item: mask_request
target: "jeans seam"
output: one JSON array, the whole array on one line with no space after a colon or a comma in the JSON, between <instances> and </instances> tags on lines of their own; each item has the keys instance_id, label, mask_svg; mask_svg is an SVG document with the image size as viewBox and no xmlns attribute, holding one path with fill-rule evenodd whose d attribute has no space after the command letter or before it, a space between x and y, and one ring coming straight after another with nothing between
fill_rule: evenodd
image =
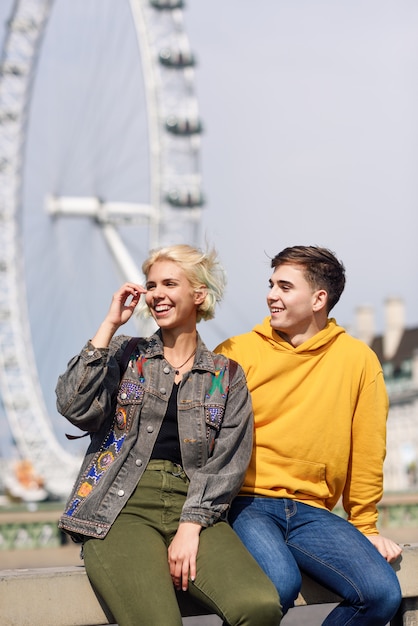
<instances>
[{"instance_id":1,"label":"jeans seam","mask_svg":"<svg viewBox=\"0 0 418 626\"><path fill-rule=\"evenodd\" d=\"M287 541L287 545L292 548L292 550L298 551L308 557L320 564L323 567L325 567L345 580L356 592L360 602L364 604L364 599L360 591L351 579L347 578L341 571L332 566L332 564L325 562L317 557L317 556ZM346 622L346 626L348 626L357 616L361 608L358 608L355 614L351 616L348 622ZM354 606L351 602L349 606ZM343 601L346 601L341 595ZM337 592L333 592L336 593L339 595Z\"/></svg>"}]
</instances>

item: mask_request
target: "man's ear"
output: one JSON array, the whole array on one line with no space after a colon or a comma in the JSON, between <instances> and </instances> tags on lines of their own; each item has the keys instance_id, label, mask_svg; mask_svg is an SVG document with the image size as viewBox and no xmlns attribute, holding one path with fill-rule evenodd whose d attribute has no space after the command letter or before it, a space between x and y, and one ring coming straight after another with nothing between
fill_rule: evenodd
<instances>
[{"instance_id":1,"label":"man's ear","mask_svg":"<svg viewBox=\"0 0 418 626\"><path fill-rule=\"evenodd\" d=\"M326 308L328 301L328 294L326 290L320 289L321 290L317 290L314 294L313 305L313 310L314 312L318 312Z\"/></svg>"},{"instance_id":2,"label":"man's ear","mask_svg":"<svg viewBox=\"0 0 418 626\"><path fill-rule=\"evenodd\" d=\"M207 295L208 290L206 285L202 285L200 286L194 290L195 294L195 301L196 305L199 305L203 303Z\"/></svg>"}]
</instances>

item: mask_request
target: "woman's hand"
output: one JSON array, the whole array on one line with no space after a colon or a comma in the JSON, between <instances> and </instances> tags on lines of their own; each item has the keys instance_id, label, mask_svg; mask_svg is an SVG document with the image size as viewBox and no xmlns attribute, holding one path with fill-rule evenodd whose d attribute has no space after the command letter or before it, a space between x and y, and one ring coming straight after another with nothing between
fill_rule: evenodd
<instances>
[{"instance_id":1,"label":"woman's hand","mask_svg":"<svg viewBox=\"0 0 418 626\"><path fill-rule=\"evenodd\" d=\"M91 341L96 348L104 348L108 346L114 334L120 326L126 323L131 317L135 309L139 302L141 295L146 293L146 289L138 284L127 282L119 290L114 293L110 307L106 316L94 337Z\"/></svg>"},{"instance_id":2,"label":"woman's hand","mask_svg":"<svg viewBox=\"0 0 418 626\"><path fill-rule=\"evenodd\" d=\"M402 551L401 547L396 543L390 539L386 538L381 535L367 535L367 537L385 559L390 563L396 560L400 555Z\"/></svg>"},{"instance_id":3,"label":"woman's hand","mask_svg":"<svg viewBox=\"0 0 418 626\"><path fill-rule=\"evenodd\" d=\"M176 589L186 591L188 587L189 576L193 582L196 576L196 559L199 543L199 537L201 529L201 525L190 522L181 522L175 535L168 549L168 562L173 583Z\"/></svg>"}]
</instances>

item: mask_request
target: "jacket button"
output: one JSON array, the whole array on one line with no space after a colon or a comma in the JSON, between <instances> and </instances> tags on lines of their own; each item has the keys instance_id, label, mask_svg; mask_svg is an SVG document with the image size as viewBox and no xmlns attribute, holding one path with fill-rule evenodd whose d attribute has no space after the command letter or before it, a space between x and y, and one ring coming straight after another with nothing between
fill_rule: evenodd
<instances>
[{"instance_id":1,"label":"jacket button","mask_svg":"<svg viewBox=\"0 0 418 626\"><path fill-rule=\"evenodd\" d=\"M121 399L125 400L127 397L127 395L124 391L121 395Z\"/></svg>"},{"instance_id":2,"label":"jacket button","mask_svg":"<svg viewBox=\"0 0 418 626\"><path fill-rule=\"evenodd\" d=\"M121 497L124 496L125 493L124 490L122 490L122 489L118 491L117 494L117 495Z\"/></svg>"},{"instance_id":3,"label":"jacket button","mask_svg":"<svg viewBox=\"0 0 418 626\"><path fill-rule=\"evenodd\" d=\"M96 533L99 535L103 533L103 528L99 527L96 527Z\"/></svg>"},{"instance_id":4,"label":"jacket button","mask_svg":"<svg viewBox=\"0 0 418 626\"><path fill-rule=\"evenodd\" d=\"M170 372L170 368L166 366L163 368L163 372L166 374L169 374Z\"/></svg>"},{"instance_id":5,"label":"jacket button","mask_svg":"<svg viewBox=\"0 0 418 626\"><path fill-rule=\"evenodd\" d=\"M92 356L94 355L94 351L93 350L89 350L87 354L89 355L87 356Z\"/></svg>"},{"instance_id":6,"label":"jacket button","mask_svg":"<svg viewBox=\"0 0 418 626\"><path fill-rule=\"evenodd\" d=\"M135 464L137 465L135 466L141 467L143 463L141 459L136 459Z\"/></svg>"},{"instance_id":7,"label":"jacket button","mask_svg":"<svg viewBox=\"0 0 418 626\"><path fill-rule=\"evenodd\" d=\"M149 425L147 427L147 431L148 433L152 433L154 429L153 426Z\"/></svg>"},{"instance_id":8,"label":"jacket button","mask_svg":"<svg viewBox=\"0 0 418 626\"><path fill-rule=\"evenodd\" d=\"M160 389L160 393L163 395L167 394L166 393L166 388L162 387Z\"/></svg>"}]
</instances>

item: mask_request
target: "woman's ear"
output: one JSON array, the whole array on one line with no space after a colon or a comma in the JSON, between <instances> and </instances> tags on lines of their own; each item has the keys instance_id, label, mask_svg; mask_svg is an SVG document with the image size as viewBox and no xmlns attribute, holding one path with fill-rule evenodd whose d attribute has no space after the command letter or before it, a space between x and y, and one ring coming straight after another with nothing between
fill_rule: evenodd
<instances>
[{"instance_id":1,"label":"woman's ear","mask_svg":"<svg viewBox=\"0 0 418 626\"><path fill-rule=\"evenodd\" d=\"M203 303L207 295L208 290L206 285L202 285L200 286L194 290L195 296L195 305L199 305Z\"/></svg>"}]
</instances>

